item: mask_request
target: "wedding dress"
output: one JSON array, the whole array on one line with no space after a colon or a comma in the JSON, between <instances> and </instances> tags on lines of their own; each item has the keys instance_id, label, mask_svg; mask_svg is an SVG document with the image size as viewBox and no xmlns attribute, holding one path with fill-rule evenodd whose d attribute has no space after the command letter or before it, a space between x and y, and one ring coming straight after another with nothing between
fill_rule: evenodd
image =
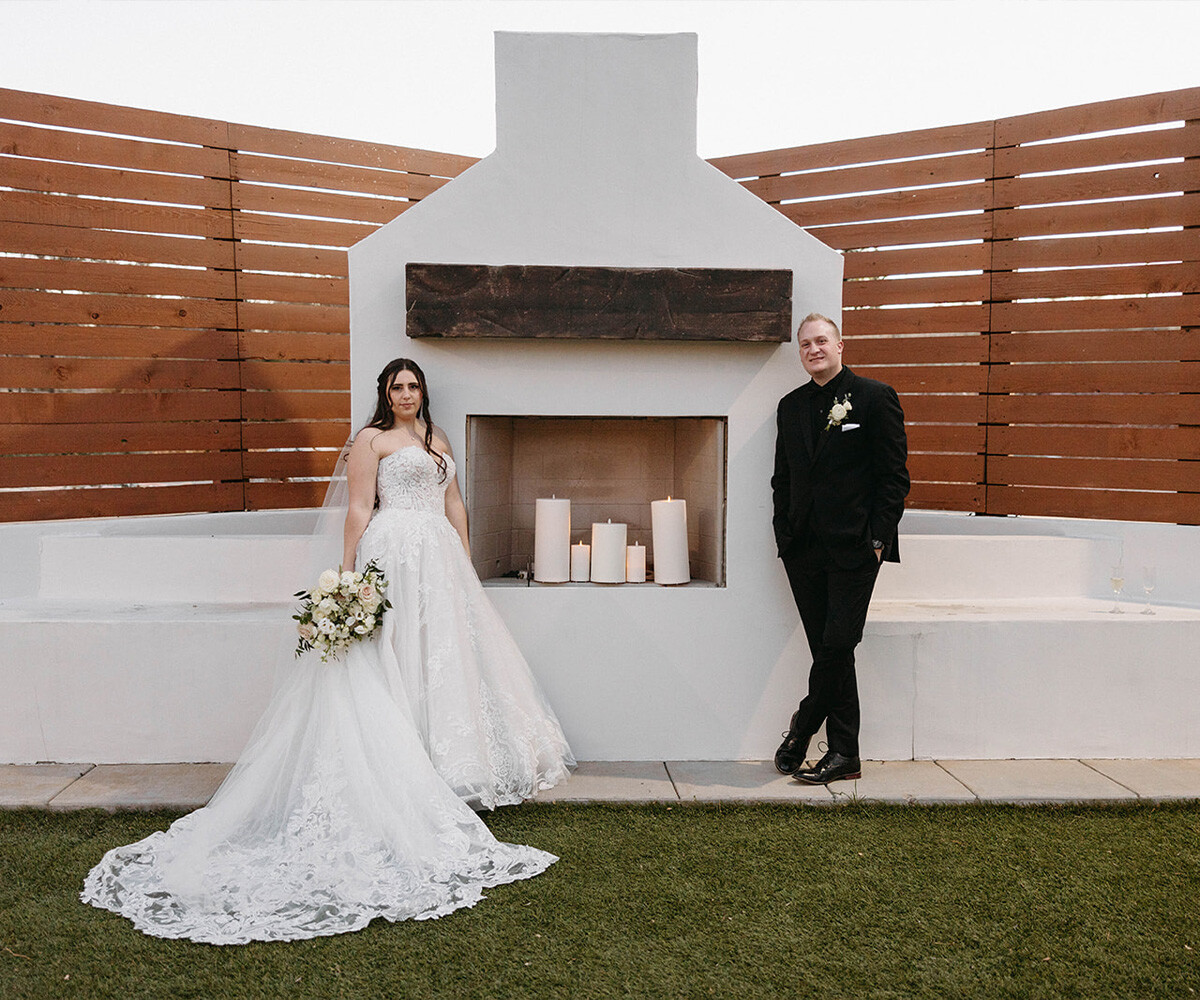
<instances>
[{"instance_id":1,"label":"wedding dress","mask_svg":"<svg viewBox=\"0 0 1200 1000\"><path fill-rule=\"evenodd\" d=\"M405 697L434 767L461 798L482 809L521 802L565 779L575 762L561 728L508 629L488 599L458 535L445 516L445 491L455 474L454 459L446 455L447 470L443 477L433 457L420 446L408 446L386 456L379 462L377 488L380 504L358 545L357 568L374 560L384 572L393 609L385 616L379 640L364 651L381 658L381 672L398 686L397 697Z\"/></svg>"},{"instance_id":2,"label":"wedding dress","mask_svg":"<svg viewBox=\"0 0 1200 1000\"><path fill-rule=\"evenodd\" d=\"M81 900L125 916L147 935L222 944L307 938L358 930L377 916L392 920L435 918L480 900L484 888L535 876L557 860L551 853L497 841L464 799L487 806L518 801L562 779L574 762L561 730L506 628L488 601L454 529L444 515L444 490L454 474L451 458L444 482L432 457L421 448L405 448L379 462L379 508L359 542L359 568L374 558L386 574L391 608L375 636L352 646L344 660L323 663L313 654L299 660L280 684L241 757L209 804L137 843L110 850L86 878Z\"/></svg>"}]
</instances>

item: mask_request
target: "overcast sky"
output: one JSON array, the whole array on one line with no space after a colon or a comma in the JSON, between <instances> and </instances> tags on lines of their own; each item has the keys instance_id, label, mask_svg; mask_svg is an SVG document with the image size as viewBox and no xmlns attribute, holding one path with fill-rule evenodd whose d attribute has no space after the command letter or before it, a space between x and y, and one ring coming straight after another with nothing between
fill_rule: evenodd
<instances>
[{"instance_id":1,"label":"overcast sky","mask_svg":"<svg viewBox=\"0 0 1200 1000\"><path fill-rule=\"evenodd\" d=\"M763 0L544 0L540 2L456 0L9 0L0 4L4 51L0 63L0 86L281 128L479 155L494 148L493 34L494 30L659 32L692 31L700 36L699 153L712 156L980 120L1111 98L1200 85L1200 3L1195 0Z\"/></svg>"}]
</instances>

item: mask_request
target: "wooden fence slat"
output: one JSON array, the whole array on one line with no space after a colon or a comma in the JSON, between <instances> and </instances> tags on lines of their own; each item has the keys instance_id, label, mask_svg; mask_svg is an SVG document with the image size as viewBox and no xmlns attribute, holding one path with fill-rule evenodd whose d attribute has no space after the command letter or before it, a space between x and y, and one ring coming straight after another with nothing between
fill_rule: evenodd
<instances>
[{"instance_id":1,"label":"wooden fence slat","mask_svg":"<svg viewBox=\"0 0 1200 1000\"><path fill-rule=\"evenodd\" d=\"M870 278L955 271L987 270L991 263L991 256L988 244L980 242L947 246L931 246L900 250L880 250L851 251L844 254L844 275L845 279Z\"/></svg>"},{"instance_id":2,"label":"wooden fence slat","mask_svg":"<svg viewBox=\"0 0 1200 1000\"><path fill-rule=\"evenodd\" d=\"M981 365L913 365L893 366L851 365L859 374L886 382L900 393L946 393L955 392L982 393L987 389L988 367Z\"/></svg>"},{"instance_id":3,"label":"wooden fence slat","mask_svg":"<svg viewBox=\"0 0 1200 1000\"><path fill-rule=\"evenodd\" d=\"M139 325L196 328L234 327L236 323L234 303L225 301L189 298L171 299L146 296L68 294L0 288L0 320L7 322L84 324L89 323L125 326Z\"/></svg>"},{"instance_id":4,"label":"wooden fence slat","mask_svg":"<svg viewBox=\"0 0 1200 1000\"><path fill-rule=\"evenodd\" d=\"M1005 393L1054 392L1074 393L1103 392L1127 393L1135 389L1151 387L1159 393L1194 392L1198 383L1196 365L1192 363L1113 361L1115 362L1066 365L1033 363L1029 364L993 365L989 368L989 391Z\"/></svg>"},{"instance_id":5,"label":"wooden fence slat","mask_svg":"<svg viewBox=\"0 0 1200 1000\"><path fill-rule=\"evenodd\" d=\"M380 225L388 223L413 203L408 201L323 191L310 191L271 186L241 183L235 186L233 194L234 208L243 211L286 214L373 223Z\"/></svg>"},{"instance_id":6,"label":"wooden fence slat","mask_svg":"<svg viewBox=\"0 0 1200 1000\"><path fill-rule=\"evenodd\" d=\"M6 186L27 191L123 199L129 201L154 201L228 209L230 197L229 183L222 179L173 175L34 160L11 156L0 156L0 174Z\"/></svg>"},{"instance_id":7,"label":"wooden fence slat","mask_svg":"<svg viewBox=\"0 0 1200 1000\"><path fill-rule=\"evenodd\" d=\"M113 359L105 358L16 358L5 358L2 377L6 387L24 389L137 389L141 390L196 389L238 387L238 363L233 361Z\"/></svg>"},{"instance_id":8,"label":"wooden fence slat","mask_svg":"<svg viewBox=\"0 0 1200 1000\"><path fill-rule=\"evenodd\" d=\"M378 229L378 225L291 218L253 213L239 212L234 217L234 234L237 239L273 243L284 243L343 248L349 247Z\"/></svg>"},{"instance_id":9,"label":"wooden fence slat","mask_svg":"<svg viewBox=\"0 0 1200 1000\"><path fill-rule=\"evenodd\" d=\"M986 274L940 277L924 277L889 280L884 279L847 281L843 283L843 307L952 302L982 302L988 299L991 281Z\"/></svg>"},{"instance_id":10,"label":"wooden fence slat","mask_svg":"<svg viewBox=\"0 0 1200 1000\"><path fill-rule=\"evenodd\" d=\"M745 188L771 204L786 199L817 197L861 192L946 184L952 182L983 181L989 179L991 170L990 153L979 151L960 155L885 163L795 174L769 176L743 182Z\"/></svg>"},{"instance_id":11,"label":"wooden fence slat","mask_svg":"<svg viewBox=\"0 0 1200 1000\"><path fill-rule=\"evenodd\" d=\"M995 169L997 178L1009 178L1024 174L1114 166L1145 161L1200 155L1200 140L1193 129L1175 128L1038 145L1000 148L995 150Z\"/></svg>"},{"instance_id":12,"label":"wooden fence slat","mask_svg":"<svg viewBox=\"0 0 1200 1000\"><path fill-rule=\"evenodd\" d=\"M349 305L349 284L343 278L298 276L240 272L237 277L237 288L240 298L248 299L345 306Z\"/></svg>"},{"instance_id":13,"label":"wooden fence slat","mask_svg":"<svg viewBox=\"0 0 1200 1000\"><path fill-rule=\"evenodd\" d=\"M995 124L995 142L998 147L1049 139L1179 120L1200 118L1200 87L1117 99L999 119Z\"/></svg>"},{"instance_id":14,"label":"wooden fence slat","mask_svg":"<svg viewBox=\"0 0 1200 1000\"><path fill-rule=\"evenodd\" d=\"M1139 266L1107 267L1046 271L996 272L991 277L992 297L997 300L1022 298L1181 292L1200 292L1200 268L1193 262L1176 264L1152 264Z\"/></svg>"},{"instance_id":15,"label":"wooden fence slat","mask_svg":"<svg viewBox=\"0 0 1200 1000\"><path fill-rule=\"evenodd\" d=\"M257 391L249 390L244 393L242 403L244 420L250 421L328 420L348 420L351 407L348 376L346 384L336 391L329 390L309 391L295 390L291 387Z\"/></svg>"},{"instance_id":16,"label":"wooden fence slat","mask_svg":"<svg viewBox=\"0 0 1200 1000\"><path fill-rule=\"evenodd\" d=\"M243 460L245 475L251 479L286 479L323 476L328 478L332 473L343 440L338 450L314 451L246 451Z\"/></svg>"},{"instance_id":17,"label":"wooden fence slat","mask_svg":"<svg viewBox=\"0 0 1200 1000\"><path fill-rule=\"evenodd\" d=\"M242 360L289 361L321 360L350 362L350 340L347 332L335 334L282 331L259 331L249 330L242 335Z\"/></svg>"},{"instance_id":18,"label":"wooden fence slat","mask_svg":"<svg viewBox=\"0 0 1200 1000\"><path fill-rule=\"evenodd\" d=\"M243 447L249 450L260 450L274 448L335 448L340 450L350 437L351 429L348 420L331 421L292 421L273 423L246 423L242 430Z\"/></svg>"},{"instance_id":19,"label":"wooden fence slat","mask_svg":"<svg viewBox=\"0 0 1200 1000\"><path fill-rule=\"evenodd\" d=\"M162 358L180 358L229 360L238 358L238 333L233 330L185 330L166 328L57 325L51 328L40 324L0 324L0 354L38 356L52 353L55 357Z\"/></svg>"},{"instance_id":20,"label":"wooden fence slat","mask_svg":"<svg viewBox=\"0 0 1200 1000\"><path fill-rule=\"evenodd\" d=\"M224 146L227 135L227 123L220 121L45 94L0 88L0 117L62 128L78 128L207 146Z\"/></svg>"},{"instance_id":21,"label":"wooden fence slat","mask_svg":"<svg viewBox=\"0 0 1200 1000\"><path fill-rule=\"evenodd\" d=\"M64 195L38 194L17 191L6 193L0 204L0 221L100 229L116 229L142 232L214 237L229 237L228 216L201 208L174 207L132 202L117 202Z\"/></svg>"},{"instance_id":22,"label":"wooden fence slat","mask_svg":"<svg viewBox=\"0 0 1200 1000\"><path fill-rule=\"evenodd\" d=\"M181 267L204 267L228 269L234 267L234 244L230 241L211 239L195 239L154 234L92 230L66 226L0 221L0 245L10 252L37 254L67 258L154 263L168 263Z\"/></svg>"},{"instance_id":23,"label":"wooden fence slat","mask_svg":"<svg viewBox=\"0 0 1200 1000\"><path fill-rule=\"evenodd\" d=\"M1119 203L1105 202L1093 204L1035 207L1013 210L1001 210L994 213L994 236L999 239L1057 234L1109 232L1118 229L1131 230L1180 225L1190 226L1200 224L1200 194L1189 194L1181 197L1134 199Z\"/></svg>"},{"instance_id":24,"label":"wooden fence slat","mask_svg":"<svg viewBox=\"0 0 1200 1000\"><path fill-rule=\"evenodd\" d=\"M0 516L11 521L126 516L176 513L238 511L244 508L242 483L209 483L188 485L121 488L40 490L8 493L0 506Z\"/></svg>"},{"instance_id":25,"label":"wooden fence slat","mask_svg":"<svg viewBox=\"0 0 1200 1000\"><path fill-rule=\"evenodd\" d=\"M1052 391L1033 394L992 395L988 397L989 418L997 423L1028 424L1091 424L1124 425L1133 421L1147 425L1200 424L1200 393L1177 395L1169 393L1150 393L1134 394L1139 387L1130 380L1130 384L1123 387L1126 394L1098 394L1087 390L1057 394Z\"/></svg>"},{"instance_id":26,"label":"wooden fence slat","mask_svg":"<svg viewBox=\"0 0 1200 1000\"><path fill-rule=\"evenodd\" d=\"M990 483L1005 485L1141 490L1164 490L1200 492L1200 462L1143 459L1071 458L1048 456L1032 458L990 454L988 458L988 475Z\"/></svg>"},{"instance_id":27,"label":"wooden fence slat","mask_svg":"<svg viewBox=\"0 0 1200 1000\"><path fill-rule=\"evenodd\" d=\"M1146 459L1200 459L1200 427L1112 427L1011 426L990 428L986 449L993 454L1016 456L1034 456L1038 455Z\"/></svg>"},{"instance_id":28,"label":"wooden fence slat","mask_svg":"<svg viewBox=\"0 0 1200 1000\"><path fill-rule=\"evenodd\" d=\"M1068 300L1048 302L998 302L993 304L991 312L993 330L1077 330L1200 325L1200 295L1174 295L1165 297Z\"/></svg>"},{"instance_id":29,"label":"wooden fence slat","mask_svg":"<svg viewBox=\"0 0 1200 1000\"><path fill-rule=\"evenodd\" d=\"M984 513L985 487L981 484L932 483L913 482L905 505L911 509L945 510Z\"/></svg>"},{"instance_id":30,"label":"wooden fence slat","mask_svg":"<svg viewBox=\"0 0 1200 1000\"><path fill-rule=\"evenodd\" d=\"M0 453L10 455L52 454L62 456L93 453L160 451L208 451L235 450L241 447L239 426L233 421L189 421L172 423L163 422L60 424L30 423L0 423Z\"/></svg>"},{"instance_id":31,"label":"wooden fence slat","mask_svg":"<svg viewBox=\"0 0 1200 1000\"><path fill-rule=\"evenodd\" d=\"M0 455L0 488L30 486L92 486L141 482L178 482L224 480L235 480L241 477L241 458L237 452L207 452L46 456L20 456Z\"/></svg>"},{"instance_id":32,"label":"wooden fence slat","mask_svg":"<svg viewBox=\"0 0 1200 1000\"><path fill-rule=\"evenodd\" d=\"M228 391L150 391L65 392L52 390L43 393L27 392L20 393L0 392L0 422L49 424L99 422L157 422L207 420L239 420L239 393Z\"/></svg>"},{"instance_id":33,"label":"wooden fence slat","mask_svg":"<svg viewBox=\"0 0 1200 1000\"><path fill-rule=\"evenodd\" d=\"M992 243L993 267L999 271L1024 267L1066 267L1182 260L1187 261L1200 260L1200 228L1169 232L1151 233L1129 233L1101 236L1084 236L1067 239L1047 239L998 240Z\"/></svg>"},{"instance_id":34,"label":"wooden fence slat","mask_svg":"<svg viewBox=\"0 0 1200 1000\"><path fill-rule=\"evenodd\" d=\"M918 423L965 424L972 425L987 421L987 397L973 392L957 394L952 391L944 394L899 392L901 404L907 425Z\"/></svg>"},{"instance_id":35,"label":"wooden fence slat","mask_svg":"<svg viewBox=\"0 0 1200 1000\"><path fill-rule=\"evenodd\" d=\"M235 179L246 182L307 187L366 194L386 195L418 201L447 183L450 178L325 162L289 159L236 151L230 154Z\"/></svg>"},{"instance_id":36,"label":"wooden fence slat","mask_svg":"<svg viewBox=\"0 0 1200 1000\"><path fill-rule=\"evenodd\" d=\"M845 340L844 359L850 366L912 363L919 362L953 363L970 362L983 363L989 360L989 338L981 333L956 336L919 336L857 337Z\"/></svg>"},{"instance_id":37,"label":"wooden fence slat","mask_svg":"<svg viewBox=\"0 0 1200 1000\"><path fill-rule=\"evenodd\" d=\"M157 142L51 129L0 121L0 154L39 159L206 177L223 177L228 175L228 157L225 150L199 146Z\"/></svg>"},{"instance_id":38,"label":"wooden fence slat","mask_svg":"<svg viewBox=\"0 0 1200 1000\"><path fill-rule=\"evenodd\" d=\"M906 462L912 481L940 482L981 483L984 472L984 455L963 454L910 453Z\"/></svg>"},{"instance_id":39,"label":"wooden fence slat","mask_svg":"<svg viewBox=\"0 0 1200 1000\"><path fill-rule=\"evenodd\" d=\"M1200 361L1200 338L1192 331L1164 329L1140 330L1125 330L1012 332L1003 334L993 334L990 338L991 362L1021 362L1044 361L1063 363L1090 361L1113 361L1123 357L1135 361L1148 358L1164 361Z\"/></svg>"},{"instance_id":40,"label":"wooden fence slat","mask_svg":"<svg viewBox=\"0 0 1200 1000\"><path fill-rule=\"evenodd\" d=\"M247 330L293 331L336 334L349 332L349 306L317 305L290 303L277 303L243 302L239 308L238 315L243 327Z\"/></svg>"},{"instance_id":41,"label":"wooden fence slat","mask_svg":"<svg viewBox=\"0 0 1200 1000\"><path fill-rule=\"evenodd\" d=\"M921 219L909 219L810 227L811 234L829 246L840 250L908 244L939 243L983 239L990 233L991 214L976 213ZM786 216L792 218L791 205L782 205L779 210Z\"/></svg>"},{"instance_id":42,"label":"wooden fence slat","mask_svg":"<svg viewBox=\"0 0 1200 1000\"><path fill-rule=\"evenodd\" d=\"M242 366L242 386L247 390L348 390L350 383L349 366L345 364L315 362L311 363L265 362L246 360Z\"/></svg>"},{"instance_id":43,"label":"wooden fence slat","mask_svg":"<svg viewBox=\"0 0 1200 1000\"><path fill-rule=\"evenodd\" d=\"M987 430L983 426L976 424L906 424L906 433L909 453L928 452L946 452L983 453L986 449Z\"/></svg>"},{"instance_id":44,"label":"wooden fence slat","mask_svg":"<svg viewBox=\"0 0 1200 1000\"><path fill-rule=\"evenodd\" d=\"M239 242L235 244L236 248L237 263L241 274L254 271L286 272L338 277L343 278L348 277L348 264L346 250L298 246L279 246L267 244Z\"/></svg>"},{"instance_id":45,"label":"wooden fence slat","mask_svg":"<svg viewBox=\"0 0 1200 1000\"><path fill-rule=\"evenodd\" d=\"M999 179L994 184L994 207L1003 208L1060 202L1136 197L1153 194L1160 195L1186 191L1196 183L1197 167L1189 162L1149 165L1092 172L1031 178Z\"/></svg>"},{"instance_id":46,"label":"wooden fence slat","mask_svg":"<svg viewBox=\"0 0 1200 1000\"><path fill-rule=\"evenodd\" d=\"M325 483L301 482L249 482L245 484L246 510L264 510L303 507L319 507L322 503L327 488Z\"/></svg>"},{"instance_id":47,"label":"wooden fence slat","mask_svg":"<svg viewBox=\"0 0 1200 1000\"><path fill-rule=\"evenodd\" d=\"M842 140L776 150L720 157L710 161L715 167L733 178L756 177L793 171L951 153L987 148L992 143L993 123L988 121L847 140Z\"/></svg>"},{"instance_id":48,"label":"wooden fence slat","mask_svg":"<svg viewBox=\"0 0 1200 1000\"><path fill-rule=\"evenodd\" d=\"M885 309L870 308L849 310L843 313L843 329L846 336L863 336L893 333L968 333L987 330L988 306L981 305L956 305Z\"/></svg>"},{"instance_id":49,"label":"wooden fence slat","mask_svg":"<svg viewBox=\"0 0 1200 1000\"><path fill-rule=\"evenodd\" d=\"M128 295L166 295L190 298L235 298L234 274L229 271L205 270L72 260L0 257L0 287L37 291L68 290L112 293Z\"/></svg>"},{"instance_id":50,"label":"wooden fence slat","mask_svg":"<svg viewBox=\"0 0 1200 1000\"><path fill-rule=\"evenodd\" d=\"M786 203L782 207L789 218L803 227L835 225L871 220L895 219L955 212L977 212L989 207L989 185L981 181L964 185L872 194L825 200Z\"/></svg>"},{"instance_id":51,"label":"wooden fence slat","mask_svg":"<svg viewBox=\"0 0 1200 1000\"><path fill-rule=\"evenodd\" d=\"M230 124L228 128L230 147L243 152L263 153L306 160L324 161L445 177L455 177L478 160L469 156L385 145L357 140L313 135L248 125Z\"/></svg>"},{"instance_id":52,"label":"wooden fence slat","mask_svg":"<svg viewBox=\"0 0 1200 1000\"><path fill-rule=\"evenodd\" d=\"M1082 489L989 485L987 489L987 509L994 514L1113 519L1128 519L1136 515L1138 520L1200 524L1200 494L1158 493L1142 491L1119 491L1108 489Z\"/></svg>"}]
</instances>

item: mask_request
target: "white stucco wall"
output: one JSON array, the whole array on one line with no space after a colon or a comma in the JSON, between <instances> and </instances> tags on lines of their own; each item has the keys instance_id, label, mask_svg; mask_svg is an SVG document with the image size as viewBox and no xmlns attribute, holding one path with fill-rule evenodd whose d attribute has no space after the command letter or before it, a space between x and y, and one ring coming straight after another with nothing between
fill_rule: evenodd
<instances>
[{"instance_id":1,"label":"white stucco wall","mask_svg":"<svg viewBox=\"0 0 1200 1000\"><path fill-rule=\"evenodd\" d=\"M408 262L508 264L790 268L794 275L794 322L811 310L839 315L842 266L838 255L699 158L695 153L696 36L501 35L497 36L497 152L350 250L353 408L356 427L368 419L377 372L394 356L412 356L428 373L434 419L445 429L456 454L463 454L466 414L655 415L726 415L729 423L726 589L518 588L489 590L560 714L577 753L589 758L736 757L761 750L792 709L800 666L789 646L797 621L773 548L770 488L776 400L805 378L794 345L537 341L444 342L406 338L404 270Z\"/></svg>"}]
</instances>

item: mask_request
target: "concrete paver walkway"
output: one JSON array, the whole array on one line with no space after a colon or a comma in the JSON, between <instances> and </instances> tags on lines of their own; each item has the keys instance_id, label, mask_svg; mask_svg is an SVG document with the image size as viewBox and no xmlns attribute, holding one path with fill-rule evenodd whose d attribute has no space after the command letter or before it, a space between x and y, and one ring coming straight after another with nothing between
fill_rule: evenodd
<instances>
[{"instance_id":1,"label":"concrete paver walkway","mask_svg":"<svg viewBox=\"0 0 1200 1000\"><path fill-rule=\"evenodd\" d=\"M1031 804L1040 803L1200 800L1200 759L1173 760L1009 760L865 762L861 780L810 787L777 773L769 761L582 762L568 782L537 797L538 802L786 802L818 804L858 801L922 804L987 802ZM222 763L189 764L64 764L0 765L0 808L34 807L54 810L99 809L192 809L205 804L233 765Z\"/></svg>"}]
</instances>

